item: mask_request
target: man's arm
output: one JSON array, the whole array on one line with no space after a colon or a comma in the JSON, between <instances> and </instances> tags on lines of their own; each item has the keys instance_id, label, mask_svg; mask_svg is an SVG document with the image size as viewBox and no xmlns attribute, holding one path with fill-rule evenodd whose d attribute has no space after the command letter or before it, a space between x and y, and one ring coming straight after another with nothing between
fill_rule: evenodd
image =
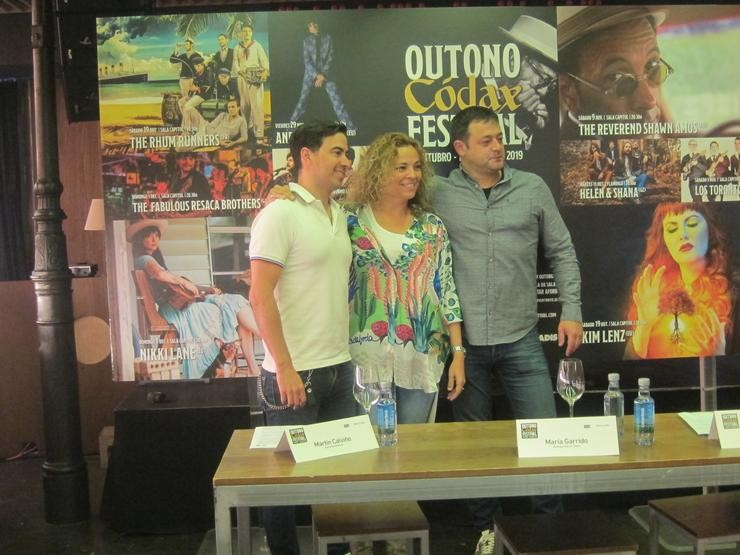
<instances>
[{"instance_id":1,"label":"man's arm","mask_svg":"<svg viewBox=\"0 0 740 555\"><path fill-rule=\"evenodd\" d=\"M312 41L312 37L305 37L303 44L303 59L306 72L312 81L314 80L319 72L318 68L315 66L314 61L316 54L316 49L319 49L318 41Z\"/></svg>"},{"instance_id":2,"label":"man's arm","mask_svg":"<svg viewBox=\"0 0 740 555\"><path fill-rule=\"evenodd\" d=\"M543 182L541 212L541 235L544 253L555 279L562 308L560 322L558 326L558 346L566 346L565 356L569 356L577 350L581 344L583 335L582 326L581 303L581 282L579 265L569 232L558 210L551 193Z\"/></svg>"},{"instance_id":3,"label":"man's arm","mask_svg":"<svg viewBox=\"0 0 740 555\"><path fill-rule=\"evenodd\" d=\"M249 298L261 336L274 360L276 365L276 375L282 403L301 408L306 402L306 394L304 385L293 364L284 336L279 312L274 295L274 291L282 272L282 267L277 264L263 260L251 259L251 272L252 282Z\"/></svg>"},{"instance_id":4,"label":"man's arm","mask_svg":"<svg viewBox=\"0 0 740 555\"><path fill-rule=\"evenodd\" d=\"M322 74L327 79L329 78L329 74L333 63L333 57L334 53L333 48L333 41L331 35L326 35L322 38L326 41L326 55L322 56L323 60L322 67L318 68L318 72ZM320 43L316 48L321 48Z\"/></svg>"},{"instance_id":5,"label":"man's arm","mask_svg":"<svg viewBox=\"0 0 740 555\"><path fill-rule=\"evenodd\" d=\"M265 81L269 78L269 60L264 49L261 44L255 41L254 45L255 44L257 48L257 52L258 64L262 71L262 80Z\"/></svg>"}]
</instances>

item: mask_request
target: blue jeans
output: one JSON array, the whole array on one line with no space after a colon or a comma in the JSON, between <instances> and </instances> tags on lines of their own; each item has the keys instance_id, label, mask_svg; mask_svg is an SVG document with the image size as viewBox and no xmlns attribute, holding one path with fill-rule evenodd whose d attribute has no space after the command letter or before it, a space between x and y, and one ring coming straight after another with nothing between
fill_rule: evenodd
<instances>
[{"instance_id":1,"label":"blue jeans","mask_svg":"<svg viewBox=\"0 0 740 555\"><path fill-rule=\"evenodd\" d=\"M554 394L547 362L535 327L522 338L512 343L489 346L469 345L465 340L466 356L465 362L466 380L464 391L452 404L454 421L483 421L492 419L492 399L493 395L492 374L496 372L510 402L514 418L556 418ZM472 500L468 502L473 518L473 525L479 530L492 528L494 515L500 509L500 500L492 498ZM541 496L532 498L533 511L552 513L562 511L562 501L560 496Z\"/></svg>"},{"instance_id":2,"label":"blue jeans","mask_svg":"<svg viewBox=\"0 0 740 555\"><path fill-rule=\"evenodd\" d=\"M394 388L394 398L397 404L397 424L427 423L433 406L434 400L438 393L427 393L420 389L410 389L402 388L396 385ZM377 423L377 405L373 404L370 411L370 419L373 424ZM360 407L360 415L363 411Z\"/></svg>"},{"instance_id":3,"label":"blue jeans","mask_svg":"<svg viewBox=\"0 0 740 555\"><path fill-rule=\"evenodd\" d=\"M397 420L399 424L426 423L429 421L429 417L437 392L431 393L427 393L420 389L407 389L395 386L395 396L397 404Z\"/></svg>"},{"instance_id":4,"label":"blue jeans","mask_svg":"<svg viewBox=\"0 0 740 555\"><path fill-rule=\"evenodd\" d=\"M266 424L270 426L301 424L310 424L354 416L357 414L357 405L352 390L354 375L352 365L348 362L314 370L311 376L312 399L301 409L269 410L262 400ZM295 507L291 506L262 507L261 520L265 529L269 548L273 555L298 555L300 552L295 519ZM275 405L282 404L275 374L262 369L261 377L264 396L268 403ZM302 371L300 374L305 383L310 371Z\"/></svg>"}]
</instances>

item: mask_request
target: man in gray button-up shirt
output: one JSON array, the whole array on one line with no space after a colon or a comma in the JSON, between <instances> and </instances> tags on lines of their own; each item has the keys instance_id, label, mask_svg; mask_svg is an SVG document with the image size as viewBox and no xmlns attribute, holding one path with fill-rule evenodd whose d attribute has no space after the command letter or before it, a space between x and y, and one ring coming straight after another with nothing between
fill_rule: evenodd
<instances>
[{"instance_id":1,"label":"man in gray button-up shirt","mask_svg":"<svg viewBox=\"0 0 740 555\"><path fill-rule=\"evenodd\" d=\"M490 420L492 416L492 372L496 371L510 401L515 418L544 418L556 416L552 385L547 364L537 331L537 256L540 245L556 281L562 306L561 318L558 328L558 342L569 356L580 346L582 337L579 266L570 236L547 186L539 176L506 166L502 134L496 113L478 106L464 109L452 119L450 131L452 146L462 162L447 178L438 178L432 190L433 209L445 222L453 249L453 271L462 309L466 356L466 387L452 406L456 421ZM470 501L475 526L483 533L476 552L485 553L492 544L493 515L497 508L497 500ZM560 498L547 497L534 499L535 510L550 511L560 509Z\"/></svg>"}]
</instances>

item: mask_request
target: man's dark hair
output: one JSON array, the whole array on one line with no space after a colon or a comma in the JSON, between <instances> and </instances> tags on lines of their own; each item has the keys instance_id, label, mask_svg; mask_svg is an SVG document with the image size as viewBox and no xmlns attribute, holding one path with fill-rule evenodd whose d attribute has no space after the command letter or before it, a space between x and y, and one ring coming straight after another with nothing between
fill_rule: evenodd
<instances>
[{"instance_id":1,"label":"man's dark hair","mask_svg":"<svg viewBox=\"0 0 740 555\"><path fill-rule=\"evenodd\" d=\"M711 141L710 144L710 149L712 145L717 145L718 149L719 147L719 143L716 141Z\"/></svg>"},{"instance_id":2,"label":"man's dark hair","mask_svg":"<svg viewBox=\"0 0 740 555\"><path fill-rule=\"evenodd\" d=\"M294 175L298 176L301 169L301 151L304 147L309 149L314 152L320 149L325 138L332 136L338 133L342 133L346 135L347 129L345 125L337 122L320 121L314 120L300 125L292 134L289 141L289 148L295 164Z\"/></svg>"},{"instance_id":3,"label":"man's dark hair","mask_svg":"<svg viewBox=\"0 0 740 555\"><path fill-rule=\"evenodd\" d=\"M227 39L227 41L229 37L224 33L219 33L218 37L223 37Z\"/></svg>"},{"instance_id":4,"label":"man's dark hair","mask_svg":"<svg viewBox=\"0 0 740 555\"><path fill-rule=\"evenodd\" d=\"M485 108L480 106L471 106L460 111L453 117L450 123L450 147L454 155L454 141L459 140L466 141L469 133L469 127L472 122L477 121L487 122L494 121L498 124L499 122L497 114L489 108Z\"/></svg>"}]
</instances>

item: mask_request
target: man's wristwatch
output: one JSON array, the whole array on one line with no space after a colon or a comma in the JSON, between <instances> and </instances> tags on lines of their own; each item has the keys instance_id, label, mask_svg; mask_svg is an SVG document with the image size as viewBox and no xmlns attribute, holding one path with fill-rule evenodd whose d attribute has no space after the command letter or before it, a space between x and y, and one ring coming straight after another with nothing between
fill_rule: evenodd
<instances>
[{"instance_id":1,"label":"man's wristwatch","mask_svg":"<svg viewBox=\"0 0 740 555\"><path fill-rule=\"evenodd\" d=\"M466 353L466 349L461 345L455 345L451 347L452 354L453 353L459 352L462 353L464 357Z\"/></svg>"}]
</instances>

